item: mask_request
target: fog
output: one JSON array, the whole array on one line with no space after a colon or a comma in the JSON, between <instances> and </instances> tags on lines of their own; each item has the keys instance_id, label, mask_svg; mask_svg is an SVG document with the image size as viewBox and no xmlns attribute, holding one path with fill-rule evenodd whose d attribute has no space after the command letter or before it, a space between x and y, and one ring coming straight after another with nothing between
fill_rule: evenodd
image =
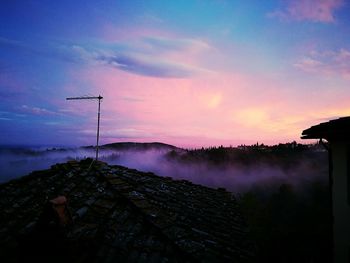
<instances>
[{"instance_id":1,"label":"fog","mask_svg":"<svg viewBox=\"0 0 350 263\"><path fill-rule=\"evenodd\" d=\"M317 179L325 180L327 176L326 164L323 164L315 170L314 164L306 160L301 161L296 164L290 169L286 169L277 164L272 165L262 163L246 166L234 163L223 166L214 165L207 162L200 162L190 163L167 157L168 149L152 149L140 151L134 150L110 150L100 149L100 159L110 164L115 164L124 166L147 172L152 172L161 176L167 176L177 179L183 179L188 180L194 183L216 188L220 186L236 193L250 190L257 187L266 189L286 183L291 184L299 188ZM40 170L49 168L53 164L67 161L73 159L79 160L88 157L94 157L95 153L93 149L85 148L55 149L37 148L2 148L0 152L0 163L1 169L0 178L0 182L4 182L30 173L35 170Z\"/></svg>"},{"instance_id":2,"label":"fog","mask_svg":"<svg viewBox=\"0 0 350 263\"><path fill-rule=\"evenodd\" d=\"M0 165L1 169L0 176L0 183L26 175L35 170L41 170L50 168L51 165L58 163L65 162L72 159L80 159L86 157L93 156L93 152L89 150L78 149L74 148L68 149L53 148L37 147L33 148L25 147L2 147L0 151Z\"/></svg>"},{"instance_id":3,"label":"fog","mask_svg":"<svg viewBox=\"0 0 350 263\"><path fill-rule=\"evenodd\" d=\"M233 164L222 166L217 166L206 162L196 163L181 162L175 159L165 158L165 152L150 150L145 152L132 151L119 153L119 158L109 160L108 163L113 164L117 164L143 171L149 171L162 176L169 176L176 179L184 179L199 184L215 188L222 187L234 192L244 192L256 187L268 189L282 184L287 183L299 188L316 180L325 180L327 175L326 167L320 167L316 172L314 166L306 160L300 162L291 169L285 169L278 165L259 164L248 166L243 166L239 164Z\"/></svg>"}]
</instances>

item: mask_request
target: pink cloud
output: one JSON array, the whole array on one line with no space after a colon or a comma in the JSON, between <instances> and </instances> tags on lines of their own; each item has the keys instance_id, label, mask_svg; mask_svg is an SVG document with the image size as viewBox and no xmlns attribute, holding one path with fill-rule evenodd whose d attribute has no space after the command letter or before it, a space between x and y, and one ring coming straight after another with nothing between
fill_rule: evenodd
<instances>
[{"instance_id":1,"label":"pink cloud","mask_svg":"<svg viewBox=\"0 0 350 263\"><path fill-rule=\"evenodd\" d=\"M320 52L312 51L309 55L302 58L294 64L295 67L303 71L321 75L330 76L340 76L346 79L350 79L350 51L346 49L341 49L337 51L328 51Z\"/></svg>"},{"instance_id":2,"label":"pink cloud","mask_svg":"<svg viewBox=\"0 0 350 263\"><path fill-rule=\"evenodd\" d=\"M331 23L335 21L334 13L338 9L344 4L344 0L289 0L287 6L284 10L278 10L269 14L269 16L276 17L283 19L300 21L305 20L316 22Z\"/></svg>"}]
</instances>

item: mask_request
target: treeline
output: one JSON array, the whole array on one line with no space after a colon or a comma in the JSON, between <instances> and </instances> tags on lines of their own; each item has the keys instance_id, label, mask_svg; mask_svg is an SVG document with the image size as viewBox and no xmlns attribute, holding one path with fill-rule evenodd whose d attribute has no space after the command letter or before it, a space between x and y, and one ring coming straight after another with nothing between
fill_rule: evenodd
<instances>
[{"instance_id":1,"label":"treeline","mask_svg":"<svg viewBox=\"0 0 350 263\"><path fill-rule=\"evenodd\" d=\"M245 145L241 145L237 147L222 147L224 146L178 151L174 150L167 153L167 158L187 163L201 163L205 162L217 166L235 165L238 166L246 166L264 164L262 165L280 166L284 169L292 168L299 162L307 160L316 166L327 161L327 153L323 146L319 144L304 145L294 142L269 146L257 143L249 146Z\"/></svg>"},{"instance_id":2,"label":"treeline","mask_svg":"<svg viewBox=\"0 0 350 263\"><path fill-rule=\"evenodd\" d=\"M258 143L250 146L242 145L235 147L214 147L189 150L182 152L173 151L168 154L168 158L175 159L180 163L206 163L218 167L242 167L257 170L261 167L276 167L284 170L287 174L301 173L296 180L300 180L300 184L293 184L284 183L279 186L270 187L265 185L257 185L251 190L241 193L238 198L242 213L247 220L250 230L251 239L256 245L256 262L301 263L331 262L331 217L328 178L328 153L321 144L305 145L292 142L291 143L268 146ZM269 184L275 184L272 179Z\"/></svg>"}]
</instances>

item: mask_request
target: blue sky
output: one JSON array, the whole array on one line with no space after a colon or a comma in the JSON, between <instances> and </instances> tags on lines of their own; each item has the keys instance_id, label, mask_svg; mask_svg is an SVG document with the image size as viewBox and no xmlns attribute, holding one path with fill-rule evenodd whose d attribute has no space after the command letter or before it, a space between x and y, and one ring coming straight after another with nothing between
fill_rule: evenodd
<instances>
[{"instance_id":1,"label":"blue sky","mask_svg":"<svg viewBox=\"0 0 350 263\"><path fill-rule=\"evenodd\" d=\"M0 106L1 144L73 144L82 145L94 143L97 103L93 101L67 102L65 97L103 94L101 138L102 143L118 141L161 141L182 146L225 145L256 142L275 143L299 139L302 130L323 120L349 115L350 49L350 2L342 0L230 1L2 1L0 11L0 91L2 99Z\"/></svg>"}]
</instances>

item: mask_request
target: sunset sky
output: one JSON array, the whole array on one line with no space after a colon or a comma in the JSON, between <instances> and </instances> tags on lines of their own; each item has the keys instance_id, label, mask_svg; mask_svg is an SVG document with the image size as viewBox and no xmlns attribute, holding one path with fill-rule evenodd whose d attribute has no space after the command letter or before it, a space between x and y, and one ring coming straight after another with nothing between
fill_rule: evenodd
<instances>
[{"instance_id":1,"label":"sunset sky","mask_svg":"<svg viewBox=\"0 0 350 263\"><path fill-rule=\"evenodd\" d=\"M350 114L350 0L260 0L252 1L216 0L136 1L132 0L96 1L30 1L2 0L0 6L0 144L63 145L90 145L95 143L97 114L97 101L65 101L66 97L89 95L93 96L102 95L101 142L132 141L143 142L158 141L185 147L247 144L259 142L269 144L299 140L302 130L320 122Z\"/></svg>"}]
</instances>

